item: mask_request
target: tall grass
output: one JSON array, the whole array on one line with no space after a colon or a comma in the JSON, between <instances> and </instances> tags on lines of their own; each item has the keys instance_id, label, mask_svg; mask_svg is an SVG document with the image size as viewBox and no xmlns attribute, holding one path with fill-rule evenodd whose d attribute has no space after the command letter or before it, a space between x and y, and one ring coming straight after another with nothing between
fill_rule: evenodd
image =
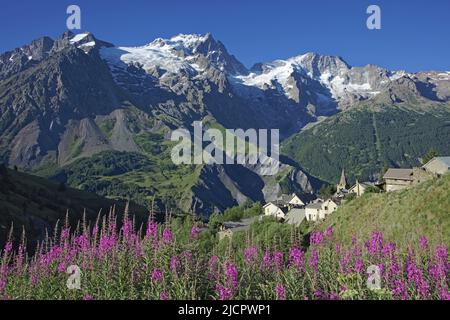
<instances>
[{"instance_id":1,"label":"tall grass","mask_svg":"<svg viewBox=\"0 0 450 320\"><path fill-rule=\"evenodd\" d=\"M446 245L429 248L426 237L422 237L419 244L405 251L398 250L395 244L385 242L382 234L376 232L366 241L354 237L350 245L345 247L335 241L332 228L311 234L309 249L305 252L293 237L286 248L260 247L249 240L242 251L220 250L216 240L206 254L198 238L203 236L198 224L189 218L183 228L175 232L171 221L159 225L150 218L145 228L137 228L126 213L120 227L115 215L111 213L91 225L82 222L72 231L68 224L56 228L53 236L39 244L33 256L28 256L25 250L25 240L15 249L9 240L0 255L0 298L5 299L188 299L443 299L449 299L448 282L449 265ZM378 266L381 272L381 289L370 289L367 285L367 268L372 265ZM82 273L80 277L80 289L70 289L66 286L69 276L67 270L70 265L77 265Z\"/></svg>"}]
</instances>

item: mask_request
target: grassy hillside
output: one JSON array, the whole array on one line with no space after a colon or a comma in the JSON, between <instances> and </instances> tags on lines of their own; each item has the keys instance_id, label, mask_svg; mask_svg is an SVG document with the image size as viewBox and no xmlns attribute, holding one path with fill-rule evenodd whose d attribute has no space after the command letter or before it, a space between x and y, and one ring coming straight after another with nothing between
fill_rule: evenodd
<instances>
[{"instance_id":1,"label":"grassy hillside","mask_svg":"<svg viewBox=\"0 0 450 320\"><path fill-rule=\"evenodd\" d=\"M319 228L323 229L332 225L338 239L344 242L350 242L353 235L367 239L373 231L381 231L386 239L407 246L413 243L417 244L420 236L424 235L429 238L430 243L436 244L441 243L450 244L450 175L448 174L442 178L429 181L409 189L398 192L381 194L366 194L359 198L351 201L339 208L337 212L329 217Z\"/></svg>"},{"instance_id":2,"label":"grassy hillside","mask_svg":"<svg viewBox=\"0 0 450 320\"><path fill-rule=\"evenodd\" d=\"M403 167L410 167L420 164L420 159L430 148L434 148L442 155L450 154L450 108L445 105L422 107L419 111L419 105L406 104L392 105L367 101L356 106L347 111L340 113L304 130L283 142L281 151L292 159L299 163L308 173L330 183L337 183L343 166L351 180L359 179L360 181L378 175L384 166Z\"/></svg>"},{"instance_id":3,"label":"grassy hillside","mask_svg":"<svg viewBox=\"0 0 450 320\"><path fill-rule=\"evenodd\" d=\"M0 171L0 248L6 239L12 224L14 225L15 239L19 238L23 227L26 229L28 239L32 241L43 237L47 228L50 232L58 220L64 220L68 211L70 222L75 223L81 218L85 209L87 219L95 219L102 208L104 214L111 206L116 205L118 212L123 212L125 204L123 201L115 201L90 193L72 188L38 177L8 169L2 166ZM147 210L143 207L131 204L129 210L143 220L147 218Z\"/></svg>"},{"instance_id":4,"label":"grassy hillside","mask_svg":"<svg viewBox=\"0 0 450 320\"><path fill-rule=\"evenodd\" d=\"M63 167L38 173L56 181L62 181L73 187L94 193L106 197L120 199L130 198L137 203L143 206L147 206L156 198L156 203L162 210L166 207L186 211L190 209L191 187L197 182L201 166L189 165L174 165L170 157L172 142L164 140L161 134L143 133L135 136L135 141L143 151L142 153L133 152L106 151L93 155L92 157L79 159Z\"/></svg>"}]
</instances>

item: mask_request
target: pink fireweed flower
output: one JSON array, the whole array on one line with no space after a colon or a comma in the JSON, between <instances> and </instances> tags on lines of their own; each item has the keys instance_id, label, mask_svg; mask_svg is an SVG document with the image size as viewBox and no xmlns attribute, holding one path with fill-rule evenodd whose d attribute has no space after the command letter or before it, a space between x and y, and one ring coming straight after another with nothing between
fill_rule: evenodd
<instances>
[{"instance_id":1,"label":"pink fireweed flower","mask_svg":"<svg viewBox=\"0 0 450 320\"><path fill-rule=\"evenodd\" d=\"M153 270L151 276L153 282L158 283L162 282L164 276L162 271L156 268L154 269Z\"/></svg>"},{"instance_id":2,"label":"pink fireweed flower","mask_svg":"<svg viewBox=\"0 0 450 320\"><path fill-rule=\"evenodd\" d=\"M61 232L60 238L61 242L63 242L69 239L70 235L70 229L68 228L63 228Z\"/></svg>"},{"instance_id":3,"label":"pink fireweed flower","mask_svg":"<svg viewBox=\"0 0 450 320\"><path fill-rule=\"evenodd\" d=\"M429 267L429 273L437 283L441 284L446 282L447 275L449 271L450 265L448 261L448 253L447 248L443 245L441 245L436 247L433 259Z\"/></svg>"},{"instance_id":4,"label":"pink fireweed flower","mask_svg":"<svg viewBox=\"0 0 450 320\"><path fill-rule=\"evenodd\" d=\"M135 257L138 258L141 256L142 252L142 243L140 239L135 236L134 242L135 244Z\"/></svg>"},{"instance_id":5,"label":"pink fireweed flower","mask_svg":"<svg viewBox=\"0 0 450 320\"><path fill-rule=\"evenodd\" d=\"M429 290L430 288L428 283L426 279L422 276L420 280L420 282L417 288L418 291L421 297L426 300L429 299L430 295L429 294Z\"/></svg>"},{"instance_id":6,"label":"pink fireweed flower","mask_svg":"<svg viewBox=\"0 0 450 320\"><path fill-rule=\"evenodd\" d=\"M331 292L333 293L329 294L328 299L331 300L339 300L340 298L339 294L337 293L335 293Z\"/></svg>"},{"instance_id":7,"label":"pink fireweed flower","mask_svg":"<svg viewBox=\"0 0 450 320\"><path fill-rule=\"evenodd\" d=\"M92 237L95 238L96 238L98 233L99 229L97 224L95 224L92 230Z\"/></svg>"},{"instance_id":8,"label":"pink fireweed flower","mask_svg":"<svg viewBox=\"0 0 450 320\"><path fill-rule=\"evenodd\" d=\"M195 224L194 224L191 229L190 236L191 239L193 240L197 239L200 232L200 228Z\"/></svg>"},{"instance_id":9,"label":"pink fireweed flower","mask_svg":"<svg viewBox=\"0 0 450 320\"><path fill-rule=\"evenodd\" d=\"M25 253L25 248L23 244L19 245L19 246L17 254L15 258L15 262L14 266L17 271L20 271L23 265Z\"/></svg>"},{"instance_id":10,"label":"pink fireweed flower","mask_svg":"<svg viewBox=\"0 0 450 320\"><path fill-rule=\"evenodd\" d=\"M43 254L39 257L39 261L40 265L44 267L48 267L51 263L59 258L63 255L64 249L59 246L52 246L49 251L48 253Z\"/></svg>"},{"instance_id":11,"label":"pink fireweed flower","mask_svg":"<svg viewBox=\"0 0 450 320\"><path fill-rule=\"evenodd\" d=\"M59 264L57 268L57 272L60 273L65 273L66 271L66 264L63 262L59 263Z\"/></svg>"},{"instance_id":12,"label":"pink fireweed flower","mask_svg":"<svg viewBox=\"0 0 450 320\"><path fill-rule=\"evenodd\" d=\"M283 267L284 260L284 256L283 252L278 251L274 251L272 257L273 264L274 266L277 271L281 271L281 270Z\"/></svg>"},{"instance_id":13,"label":"pink fireweed flower","mask_svg":"<svg viewBox=\"0 0 450 320\"><path fill-rule=\"evenodd\" d=\"M394 243L388 243L384 245L383 246L381 252L384 257L393 257L393 256L395 253L396 247Z\"/></svg>"},{"instance_id":14,"label":"pink fireweed flower","mask_svg":"<svg viewBox=\"0 0 450 320\"><path fill-rule=\"evenodd\" d=\"M436 247L435 252L435 256L437 259L438 260L442 262L447 262L448 260L448 252L447 247L443 245L440 245Z\"/></svg>"},{"instance_id":15,"label":"pink fireweed flower","mask_svg":"<svg viewBox=\"0 0 450 320\"><path fill-rule=\"evenodd\" d=\"M393 289L392 288L392 293L394 297L403 300L407 300L408 298L407 287L405 282L401 280L397 279L398 280L394 280Z\"/></svg>"},{"instance_id":16,"label":"pink fireweed flower","mask_svg":"<svg viewBox=\"0 0 450 320\"><path fill-rule=\"evenodd\" d=\"M208 279L212 281L215 281L217 278L218 268L219 270L218 260L217 256L213 255L214 256L211 256L208 262Z\"/></svg>"},{"instance_id":17,"label":"pink fireweed flower","mask_svg":"<svg viewBox=\"0 0 450 320\"><path fill-rule=\"evenodd\" d=\"M406 269L407 273L408 279L414 286L417 290L421 297L426 299L428 296L429 285L423 276L423 273L421 269L417 267L416 263L415 263L410 256L409 258L408 256Z\"/></svg>"},{"instance_id":18,"label":"pink fireweed flower","mask_svg":"<svg viewBox=\"0 0 450 320\"><path fill-rule=\"evenodd\" d=\"M360 258L358 258L355 262L354 268L355 272L360 273L362 273L364 270L364 264L362 259Z\"/></svg>"},{"instance_id":19,"label":"pink fireweed flower","mask_svg":"<svg viewBox=\"0 0 450 320\"><path fill-rule=\"evenodd\" d=\"M396 279L400 274L400 267L397 261L397 258L394 256L389 263L388 267L387 268L387 275L390 283L392 283L394 279Z\"/></svg>"},{"instance_id":20,"label":"pink fireweed flower","mask_svg":"<svg viewBox=\"0 0 450 320\"><path fill-rule=\"evenodd\" d=\"M5 244L4 251L6 253L8 253L12 251L12 248L13 246L11 241L9 241Z\"/></svg>"},{"instance_id":21,"label":"pink fireweed flower","mask_svg":"<svg viewBox=\"0 0 450 320\"><path fill-rule=\"evenodd\" d=\"M368 240L365 245L370 255L374 255L381 252L383 245L383 240L381 232L373 232L371 240Z\"/></svg>"},{"instance_id":22,"label":"pink fireweed flower","mask_svg":"<svg viewBox=\"0 0 450 320\"><path fill-rule=\"evenodd\" d=\"M304 266L304 253L301 249L294 247L289 250L289 266L292 267L299 269L297 270L302 270Z\"/></svg>"},{"instance_id":23,"label":"pink fireweed flower","mask_svg":"<svg viewBox=\"0 0 450 320\"><path fill-rule=\"evenodd\" d=\"M444 300L449 301L450 299L450 294L449 290L445 287L440 287L439 290L439 296L441 300Z\"/></svg>"},{"instance_id":24,"label":"pink fireweed flower","mask_svg":"<svg viewBox=\"0 0 450 320\"><path fill-rule=\"evenodd\" d=\"M170 296L168 292L164 291L163 290L160 294L160 300L164 300L162 301L169 300L170 298Z\"/></svg>"},{"instance_id":25,"label":"pink fireweed flower","mask_svg":"<svg viewBox=\"0 0 450 320\"><path fill-rule=\"evenodd\" d=\"M428 241L427 237L423 236L422 235L419 239L419 243L422 250L424 250L428 249Z\"/></svg>"},{"instance_id":26,"label":"pink fireweed flower","mask_svg":"<svg viewBox=\"0 0 450 320\"><path fill-rule=\"evenodd\" d=\"M231 289L224 286L219 283L217 283L216 286L216 292L219 296L219 300L227 300L231 299L233 294Z\"/></svg>"},{"instance_id":27,"label":"pink fireweed flower","mask_svg":"<svg viewBox=\"0 0 450 320\"><path fill-rule=\"evenodd\" d=\"M258 253L258 250L256 246L252 246L247 248L244 250L244 257L245 259L248 264L252 264L255 260Z\"/></svg>"},{"instance_id":28,"label":"pink fireweed flower","mask_svg":"<svg viewBox=\"0 0 450 320\"><path fill-rule=\"evenodd\" d=\"M208 268L211 270L216 270L218 266L218 257L214 255L212 256L211 256L208 262Z\"/></svg>"},{"instance_id":29,"label":"pink fireweed flower","mask_svg":"<svg viewBox=\"0 0 450 320\"><path fill-rule=\"evenodd\" d=\"M380 276L383 277L385 274L385 267L384 263L380 263L376 266L378 266L380 272Z\"/></svg>"},{"instance_id":30,"label":"pink fireweed flower","mask_svg":"<svg viewBox=\"0 0 450 320\"><path fill-rule=\"evenodd\" d=\"M263 256L261 268L266 270L271 268L272 260L271 254L269 250L266 250Z\"/></svg>"},{"instance_id":31,"label":"pink fireweed flower","mask_svg":"<svg viewBox=\"0 0 450 320\"><path fill-rule=\"evenodd\" d=\"M89 239L87 235L85 234L83 234L76 237L75 238L75 243L81 250L82 251L88 251L89 247Z\"/></svg>"},{"instance_id":32,"label":"pink fireweed flower","mask_svg":"<svg viewBox=\"0 0 450 320\"><path fill-rule=\"evenodd\" d=\"M181 257L188 262L190 262L192 260L192 256L193 256L192 252L188 250L186 250L181 253Z\"/></svg>"},{"instance_id":33,"label":"pink fireweed flower","mask_svg":"<svg viewBox=\"0 0 450 320\"><path fill-rule=\"evenodd\" d=\"M328 239L329 238L332 236L333 232L333 230L331 226L329 227L327 227L325 231L325 235Z\"/></svg>"},{"instance_id":34,"label":"pink fireweed flower","mask_svg":"<svg viewBox=\"0 0 450 320\"><path fill-rule=\"evenodd\" d=\"M342 249L342 247L340 243L337 243L335 246L335 250L337 254L340 254Z\"/></svg>"},{"instance_id":35,"label":"pink fireweed flower","mask_svg":"<svg viewBox=\"0 0 450 320\"><path fill-rule=\"evenodd\" d=\"M156 238L157 236L158 226L156 222L152 221L150 221L147 226L146 235L147 238Z\"/></svg>"},{"instance_id":36,"label":"pink fireweed flower","mask_svg":"<svg viewBox=\"0 0 450 320\"><path fill-rule=\"evenodd\" d=\"M169 243L171 243L173 239L173 235L171 230L167 228L166 227L163 231L163 241L168 244Z\"/></svg>"},{"instance_id":37,"label":"pink fireweed flower","mask_svg":"<svg viewBox=\"0 0 450 320\"><path fill-rule=\"evenodd\" d=\"M286 295L284 286L280 284L277 284L276 287L276 292L277 300L286 300Z\"/></svg>"},{"instance_id":38,"label":"pink fireweed flower","mask_svg":"<svg viewBox=\"0 0 450 320\"><path fill-rule=\"evenodd\" d=\"M129 240L131 239L133 234L133 230L132 221L128 219L126 219L123 223L122 230L124 239ZM129 243L131 242L133 241L129 241Z\"/></svg>"},{"instance_id":39,"label":"pink fireweed flower","mask_svg":"<svg viewBox=\"0 0 450 320\"><path fill-rule=\"evenodd\" d=\"M83 296L83 300L88 301L94 300L93 299L93 297L89 294L87 294Z\"/></svg>"},{"instance_id":40,"label":"pink fireweed flower","mask_svg":"<svg viewBox=\"0 0 450 320\"><path fill-rule=\"evenodd\" d=\"M325 297L324 293L320 290L319 289L315 289L313 293L314 298L319 299L324 299Z\"/></svg>"},{"instance_id":41,"label":"pink fireweed flower","mask_svg":"<svg viewBox=\"0 0 450 320\"><path fill-rule=\"evenodd\" d=\"M324 238L324 234L321 232L313 232L310 237L310 241L311 245L320 245L322 242Z\"/></svg>"},{"instance_id":42,"label":"pink fireweed flower","mask_svg":"<svg viewBox=\"0 0 450 320\"><path fill-rule=\"evenodd\" d=\"M229 262L225 262L225 267L226 273L227 283L232 286L232 288L236 289L238 286L238 273L237 269L235 265Z\"/></svg>"},{"instance_id":43,"label":"pink fireweed flower","mask_svg":"<svg viewBox=\"0 0 450 320\"><path fill-rule=\"evenodd\" d=\"M34 274L32 274L31 278L31 282L32 286L37 286L39 283L39 279L38 275Z\"/></svg>"},{"instance_id":44,"label":"pink fireweed flower","mask_svg":"<svg viewBox=\"0 0 450 320\"><path fill-rule=\"evenodd\" d=\"M170 269L173 273L177 273L177 272L180 267L180 262L177 256L172 256L170 260Z\"/></svg>"},{"instance_id":45,"label":"pink fireweed flower","mask_svg":"<svg viewBox=\"0 0 450 320\"><path fill-rule=\"evenodd\" d=\"M317 250L315 249L313 249L309 259L309 266L315 271L319 270L318 269L319 255Z\"/></svg>"},{"instance_id":46,"label":"pink fireweed flower","mask_svg":"<svg viewBox=\"0 0 450 320\"><path fill-rule=\"evenodd\" d=\"M340 272L346 275L350 272L350 269L349 265L351 258L351 252L345 252L342 258L340 259L339 260L339 268Z\"/></svg>"},{"instance_id":47,"label":"pink fireweed flower","mask_svg":"<svg viewBox=\"0 0 450 320\"><path fill-rule=\"evenodd\" d=\"M107 253L111 251L112 251L116 244L116 240L115 236L113 236L103 235L100 239L98 247L98 251L100 256L102 256Z\"/></svg>"}]
</instances>

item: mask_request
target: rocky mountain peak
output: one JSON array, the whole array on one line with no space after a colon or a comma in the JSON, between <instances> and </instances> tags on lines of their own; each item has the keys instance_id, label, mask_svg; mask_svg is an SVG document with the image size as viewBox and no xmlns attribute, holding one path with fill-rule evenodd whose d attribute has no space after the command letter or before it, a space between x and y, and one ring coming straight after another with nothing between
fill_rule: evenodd
<instances>
[{"instance_id":1,"label":"rocky mountain peak","mask_svg":"<svg viewBox=\"0 0 450 320\"><path fill-rule=\"evenodd\" d=\"M4 53L0 55L0 80L5 79L14 74L33 66L49 56L55 42L50 38L45 36L34 40L31 43Z\"/></svg>"}]
</instances>

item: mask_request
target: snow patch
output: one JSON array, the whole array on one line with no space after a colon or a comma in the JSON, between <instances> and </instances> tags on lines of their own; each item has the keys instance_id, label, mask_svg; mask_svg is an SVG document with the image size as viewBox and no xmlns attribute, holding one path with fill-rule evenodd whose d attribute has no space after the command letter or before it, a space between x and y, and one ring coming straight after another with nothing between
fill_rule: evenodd
<instances>
[{"instance_id":1,"label":"snow patch","mask_svg":"<svg viewBox=\"0 0 450 320\"><path fill-rule=\"evenodd\" d=\"M108 63L113 64L117 67L122 65L122 68L125 67L121 62L127 65L134 63L138 63L143 65L144 70L148 70L152 67L159 67L171 73L176 73L183 69L191 71L195 71L195 68L182 58L177 56L165 47L158 48L152 45L148 45L143 47L125 47L103 48L101 50L101 55Z\"/></svg>"},{"instance_id":2,"label":"snow patch","mask_svg":"<svg viewBox=\"0 0 450 320\"><path fill-rule=\"evenodd\" d=\"M266 70L261 73L251 73L248 75L239 75L234 78L240 83L246 86L250 86L257 87L263 89L267 86L271 88L276 88L278 83L286 91L292 90L292 85L289 85L288 82L290 77L294 71L294 67L292 63L290 63L281 60L277 60L272 63L265 65Z\"/></svg>"},{"instance_id":3,"label":"snow patch","mask_svg":"<svg viewBox=\"0 0 450 320\"><path fill-rule=\"evenodd\" d=\"M142 65L144 70L157 67L174 74L184 71L195 76L205 70L193 61L197 58L196 49L201 43L207 41L209 34L203 35L189 34L191 35L180 34L169 39L158 38L146 45L138 47L122 47L102 48L100 51L103 58L116 70L125 69L128 65L137 63Z\"/></svg>"},{"instance_id":4,"label":"snow patch","mask_svg":"<svg viewBox=\"0 0 450 320\"><path fill-rule=\"evenodd\" d=\"M74 37L70 39L70 43L73 44L78 42L82 40L87 36L88 36L89 33L81 33L74 36Z\"/></svg>"},{"instance_id":5,"label":"snow patch","mask_svg":"<svg viewBox=\"0 0 450 320\"><path fill-rule=\"evenodd\" d=\"M80 45L79 48L84 47L92 47L96 45L96 42L95 41L91 41Z\"/></svg>"}]
</instances>

